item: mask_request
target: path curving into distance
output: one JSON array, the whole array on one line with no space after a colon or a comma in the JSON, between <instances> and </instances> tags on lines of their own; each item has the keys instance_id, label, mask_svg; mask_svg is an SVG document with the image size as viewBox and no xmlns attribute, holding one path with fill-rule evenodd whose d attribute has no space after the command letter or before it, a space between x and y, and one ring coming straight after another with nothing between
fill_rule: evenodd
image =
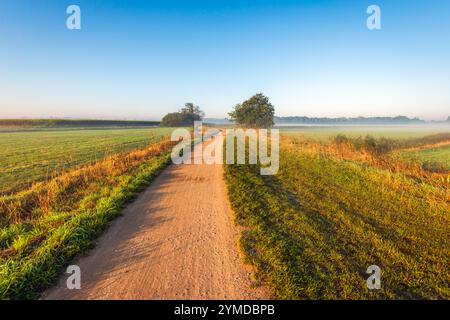
<instances>
[{"instance_id":1,"label":"path curving into distance","mask_svg":"<svg viewBox=\"0 0 450 320\"><path fill-rule=\"evenodd\" d=\"M125 209L122 216L118 217L98 240L96 246L88 255L72 263L81 267L81 290L70 290L66 288L67 275L62 276L58 285L43 294L42 299L263 299L268 298L266 290L260 287L251 288L251 269L243 265L240 258L237 245L239 229L233 223L233 213L228 205L222 165L193 164L191 165L171 165L155 179L151 185L131 204Z\"/></svg>"}]
</instances>

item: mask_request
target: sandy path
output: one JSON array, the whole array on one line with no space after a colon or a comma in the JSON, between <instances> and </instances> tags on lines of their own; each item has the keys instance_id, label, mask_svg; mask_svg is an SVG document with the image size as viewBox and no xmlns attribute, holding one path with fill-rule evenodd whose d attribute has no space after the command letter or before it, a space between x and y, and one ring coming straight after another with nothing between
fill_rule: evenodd
<instances>
[{"instance_id":1,"label":"sandy path","mask_svg":"<svg viewBox=\"0 0 450 320\"><path fill-rule=\"evenodd\" d=\"M125 209L123 215L115 220L109 229L99 239L95 248L86 256L73 263L81 267L82 290L67 290L66 285L67 274L63 276L56 287L44 293L43 299L253 299L268 298L264 288L251 288L251 271L241 263L237 246L238 231L233 222L233 214L228 206L222 165L170 165L137 200Z\"/></svg>"}]
</instances>

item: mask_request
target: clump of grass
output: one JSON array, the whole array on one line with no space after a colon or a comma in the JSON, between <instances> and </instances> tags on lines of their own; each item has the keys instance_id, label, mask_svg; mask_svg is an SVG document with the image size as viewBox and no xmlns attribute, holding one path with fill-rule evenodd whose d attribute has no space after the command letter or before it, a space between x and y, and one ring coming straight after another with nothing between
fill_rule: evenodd
<instances>
[{"instance_id":1,"label":"clump of grass","mask_svg":"<svg viewBox=\"0 0 450 320\"><path fill-rule=\"evenodd\" d=\"M170 161L170 150L173 143L167 140L152 145L144 149L109 157L102 161L66 173L48 182L39 184L28 190L12 196L4 197L0 203L0 299L30 299L38 297L39 293L53 283L64 266L77 255L90 248L93 241L112 219L119 214L124 205L134 198Z\"/></svg>"},{"instance_id":2,"label":"clump of grass","mask_svg":"<svg viewBox=\"0 0 450 320\"><path fill-rule=\"evenodd\" d=\"M236 221L247 228L239 241L247 260L258 269L258 278L266 280L276 297L284 299L450 299L448 261L450 210L447 184L434 184L427 179L418 180L400 170L391 170L389 164L377 165L379 156L365 150L358 150L353 146L340 149L335 146L295 140L284 138L280 152L280 170L277 176L261 177L257 165L227 165L225 172L230 202L236 214ZM366 286L366 268L373 264L380 266L382 273L382 290L369 290ZM391 160L386 156L383 161Z\"/></svg>"}]
</instances>

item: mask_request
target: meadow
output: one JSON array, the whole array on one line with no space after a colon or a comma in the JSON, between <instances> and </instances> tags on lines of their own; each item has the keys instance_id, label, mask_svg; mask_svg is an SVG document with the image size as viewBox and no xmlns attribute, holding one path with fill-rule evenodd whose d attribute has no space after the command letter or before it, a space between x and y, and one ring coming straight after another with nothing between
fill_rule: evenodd
<instances>
[{"instance_id":1,"label":"meadow","mask_svg":"<svg viewBox=\"0 0 450 320\"><path fill-rule=\"evenodd\" d=\"M240 241L240 247L247 262L255 267L258 281L268 286L276 298L285 299L450 299L450 273L448 269L450 240L450 171L431 171L415 158L406 159L402 156L404 147L411 148L450 141L450 134L425 135L419 132L411 137L381 134L377 137L343 134L325 137L327 133L319 132L319 137L312 138L307 134L290 132L282 136L280 151L280 170L276 176L260 176L258 165L227 165L225 173L230 201L236 215L236 222L244 228ZM371 264L381 267L381 290L370 290L366 287L367 269ZM440 152L433 161L446 161L446 152Z\"/></svg>"},{"instance_id":2,"label":"meadow","mask_svg":"<svg viewBox=\"0 0 450 320\"><path fill-rule=\"evenodd\" d=\"M123 129L106 127L95 129L83 129L47 130L41 129L30 131L9 131L0 132L0 195L17 191L29 186L34 182L45 181L62 172L103 159L107 156L119 153L126 153L158 141L171 133L172 129L168 128L131 128Z\"/></svg>"},{"instance_id":3,"label":"meadow","mask_svg":"<svg viewBox=\"0 0 450 320\"><path fill-rule=\"evenodd\" d=\"M169 138L170 128L164 129L117 129L19 132L9 133L0 133L3 190L13 187L16 191L0 194L0 299L30 299L39 297L39 293L52 284L63 269L73 258L91 248L95 239L120 212L126 204L134 199L170 162L170 152L173 145Z\"/></svg>"}]
</instances>

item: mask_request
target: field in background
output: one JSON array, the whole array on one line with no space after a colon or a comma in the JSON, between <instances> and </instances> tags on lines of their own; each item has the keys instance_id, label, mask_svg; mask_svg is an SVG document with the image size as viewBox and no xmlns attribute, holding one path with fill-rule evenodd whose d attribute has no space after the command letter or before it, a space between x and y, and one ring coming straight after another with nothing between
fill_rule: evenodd
<instances>
[{"instance_id":1,"label":"field in background","mask_svg":"<svg viewBox=\"0 0 450 320\"><path fill-rule=\"evenodd\" d=\"M44 180L61 172L102 159L109 155L135 150L156 142L169 135L173 129L169 128L140 128L126 129L110 128L78 130L72 129L62 130L40 130L16 132L0 132L0 194L18 190L28 186L33 182Z\"/></svg>"},{"instance_id":2,"label":"field in background","mask_svg":"<svg viewBox=\"0 0 450 320\"><path fill-rule=\"evenodd\" d=\"M22 158L24 162L35 156L41 162L44 157L52 158L72 151L72 157L92 161L84 156L90 152L100 152L104 159L62 172L48 180L10 195L0 195L0 299L37 298L40 292L53 283L62 269L77 255L92 247L93 241L114 217L120 213L123 207L137 195L170 161L170 154L173 144L167 135L170 129L142 130L66 132L56 137L51 134L47 143L41 138L49 133L30 134L29 139L34 138L35 143L27 145L11 143L10 149L16 152L24 152L27 156ZM128 152L123 151L136 148L140 145L145 145L138 149ZM27 154L28 148L36 148L33 152ZM117 153L106 156L112 152L111 145ZM24 167L25 175L30 172ZM19 176L13 172L12 177ZM109 148L106 153L103 148Z\"/></svg>"},{"instance_id":3,"label":"field in background","mask_svg":"<svg viewBox=\"0 0 450 320\"><path fill-rule=\"evenodd\" d=\"M365 126L358 125L348 126L324 126L281 126L277 127L283 134L291 136L301 136L310 140L321 141L327 141L339 134L344 134L350 137L356 137L370 135L377 138L385 137L383 138L404 139L417 138L438 133L450 132L450 124L441 124L439 125L397 125L383 126L379 125Z\"/></svg>"},{"instance_id":4,"label":"field in background","mask_svg":"<svg viewBox=\"0 0 450 320\"><path fill-rule=\"evenodd\" d=\"M448 268L450 240L449 232L450 218L450 171L429 172L423 162L432 151L428 150L429 144L450 142L450 133L428 136L428 132L405 133L376 131L378 139L366 137L366 133L375 134L371 129L347 131L336 139L336 134L343 131L312 131L296 128L297 132L290 131L281 138L280 171L276 176L261 176L257 165L226 165L225 174L231 203L236 215L236 221L245 228L239 243L247 262L256 267L258 280L268 285L279 299L450 299L450 274ZM381 290L368 290L366 286L366 267L376 264L381 268ZM421 161L414 157L405 160L402 148L406 146L417 148L421 145L428 145L418 152L423 156ZM448 164L448 146L434 154L433 160Z\"/></svg>"}]
</instances>

